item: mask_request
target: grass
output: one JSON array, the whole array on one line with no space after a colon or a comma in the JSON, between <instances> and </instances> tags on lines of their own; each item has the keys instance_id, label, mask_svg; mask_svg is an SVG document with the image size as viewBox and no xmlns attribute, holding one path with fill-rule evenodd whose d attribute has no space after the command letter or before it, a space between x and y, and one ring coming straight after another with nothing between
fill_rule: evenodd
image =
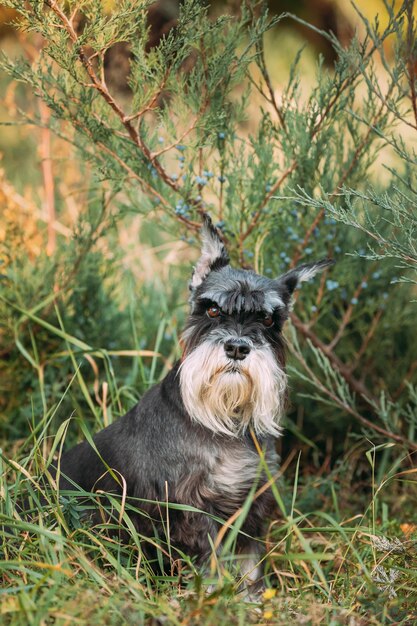
<instances>
[{"instance_id":1,"label":"grass","mask_svg":"<svg viewBox=\"0 0 417 626\"><path fill-rule=\"evenodd\" d=\"M120 543L111 532L114 522L92 527L82 521L78 503L68 494L58 496L45 471L54 454L104 427L126 411L150 385L159 379L179 354L177 328L181 328L186 292L185 265L191 266L194 253L186 242L166 240L153 220L130 215L100 237L92 255L80 219L89 220L101 211L102 190L88 168L79 164L57 138L53 138L57 212L59 223L56 259L44 257L45 229L38 223L44 190L36 151L41 137L33 127L17 126L1 133L0 148L8 153L4 169L22 195L3 192L7 215L4 239L6 266L1 268L0 338L6 340L0 351L0 409L3 409L0 463L0 579L0 623L7 625L83 624L181 625L312 624L358 626L417 624L417 531L415 470L400 445L375 446L357 433L349 436L342 425L337 451L332 455L321 439L318 446L293 423L282 439L282 474L272 485L277 510L264 538L265 593L250 602L239 594L239 578L231 565L234 542L244 515L256 493L251 494L240 517L225 522L223 552L214 555L206 569L200 571L183 555L176 554L166 537L142 538L130 522L129 509L116 499L112 500L113 514L129 529L126 543ZM156 554L169 553L168 565L161 574L145 556L142 548L151 540L159 547ZM15 506L23 494L29 494L30 517L20 515ZM315 402L305 398L298 401L302 413L310 414ZM255 130L260 104L254 99L249 120ZM19 89L16 95L25 102L34 95ZM346 354L355 344L348 328ZM148 284L148 275L159 276L162 284ZM130 197L123 199L131 213ZM320 466L325 454L332 460ZM404 362L412 350L404 348ZM169 505L162 512L169 520ZM407 324L399 317L398 328ZM120 302L128 303L121 312Z\"/></svg>"},{"instance_id":2,"label":"grass","mask_svg":"<svg viewBox=\"0 0 417 626\"><path fill-rule=\"evenodd\" d=\"M15 347L2 362L5 373L17 372L20 385L12 386L19 406L33 407L25 422L19 411L13 424L11 409L4 424L13 437L3 437L0 474L0 522L4 524L0 598L1 623L13 625L28 624L143 624L147 626L166 624L227 626L237 624L312 624L345 625L413 624L417 621L416 562L415 473L399 445L387 444L378 447L358 435L345 441L345 456L337 455L337 464L320 466L308 440L288 431L283 437L282 470L278 479L269 475L277 509L264 539L265 593L250 602L239 593L239 578L232 566L234 542L245 513L256 493L251 493L240 516L225 522L222 553L214 554L208 567L201 572L183 555L178 555L165 537L141 538L130 522L129 509L116 499L112 500L113 514L128 530L127 543L120 543L111 532L115 520L92 528L81 520L78 503L68 494L58 496L47 480L46 466L61 449L108 425L137 401L139 395L162 376L179 355L177 330L182 324L184 276L168 272L161 257L154 274L163 275L170 288L146 284L140 277L140 297L130 298L123 312L103 293L94 300L101 304L85 309L81 290L75 303L49 295L54 291L46 285L44 296L1 300ZM146 557L142 548L151 540L158 546L157 554L171 554L162 574ZM22 493L30 495L31 517L20 516L15 506ZM97 285L88 272L77 277L87 296ZM128 279L123 292L133 294L132 278ZM96 336L79 332L83 327L96 329ZM169 506L163 508L164 519L169 520ZM97 347L100 338L107 349ZM29 309L24 301L36 302Z\"/></svg>"},{"instance_id":3,"label":"grass","mask_svg":"<svg viewBox=\"0 0 417 626\"><path fill-rule=\"evenodd\" d=\"M266 623L353 624L414 624L416 617L416 551L411 532L408 538L393 523L385 525L373 517L378 496L374 494L364 512L350 517L330 515L326 509L302 513L297 508L297 496L300 486L294 481L292 508L286 515L281 511L270 527L266 540L265 579L267 590L256 602L248 602L236 592L238 581L228 566L232 549L216 558L214 572L201 572L185 559L179 564L177 555L172 551L171 570L157 574L143 554L144 538L140 537L130 523L128 510L122 511L117 500L113 504L130 530L128 543L124 545L109 534L109 525L104 523L94 528L79 526L76 510L71 508L69 499L55 502L52 494L49 504L37 505L33 522L19 521L14 517L13 503L23 484L34 493L35 479L27 469L17 470L17 483L2 481L4 509L1 518L8 526L4 548L5 555L0 565L3 583L1 608L3 624L79 623L84 624L261 624ZM18 467L2 457L7 476ZM275 485L278 509L282 504L280 483ZM154 538L155 543L167 553L168 547L162 539ZM230 544L238 530L237 523L230 531ZM399 477L394 474L388 481L395 482ZM214 591L209 591L208 584L215 585ZM400 541L392 540L400 534Z\"/></svg>"},{"instance_id":4,"label":"grass","mask_svg":"<svg viewBox=\"0 0 417 626\"><path fill-rule=\"evenodd\" d=\"M264 541L265 592L256 599L247 600L238 592L239 579L231 566L234 542L245 513L256 493L251 493L240 515L227 521L223 550L212 558L210 567L201 572L183 555L177 555L167 539L141 537L130 522L129 511L122 501L112 500L113 515L128 528L128 541L122 545L111 532L114 523L105 522L93 528L81 520L78 503L67 493L57 499L55 489L45 489L45 468L75 425L73 419L60 419L66 397L80 395L95 414L94 430L104 427L111 416L121 412L120 393L108 353L92 350L67 333L63 327L48 324L48 330L65 341L69 358L73 364L73 374L63 394L49 408L45 397L43 418L37 423L34 416L30 435L20 446L20 462L14 450L1 452L1 521L5 526L1 564L1 624L145 624L213 624L220 626L234 624L414 624L417 619L416 550L417 528L413 523L413 505L407 503L413 496L415 470L404 470L399 448L391 444L375 447L368 442L361 442L362 453L356 456L355 465L369 468L359 494L353 481L357 479L348 456L325 477L308 477L299 454L291 454L282 464L282 476L276 480L270 476L277 507ZM93 359L102 358L109 396L107 411L91 395L91 383L80 363L80 350ZM159 369L158 356L163 330L159 330L153 351L133 355L148 383L153 382ZM162 574L145 556L143 549L149 540L158 546L157 553L171 556ZM14 507L22 492L30 495L32 517L20 516ZM78 420L81 432L88 437L89 429ZM161 512L169 521L169 506ZM34 313L21 310L22 315L35 317ZM397 498L402 498L401 509L396 505ZM37 317L36 322L45 326L46 322Z\"/></svg>"}]
</instances>

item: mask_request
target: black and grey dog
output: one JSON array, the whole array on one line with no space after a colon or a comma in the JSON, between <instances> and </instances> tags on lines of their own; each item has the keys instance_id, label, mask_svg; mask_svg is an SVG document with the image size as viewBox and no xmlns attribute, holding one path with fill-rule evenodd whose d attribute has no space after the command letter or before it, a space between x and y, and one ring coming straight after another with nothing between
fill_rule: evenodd
<instances>
[{"instance_id":1,"label":"black and grey dog","mask_svg":"<svg viewBox=\"0 0 417 626\"><path fill-rule=\"evenodd\" d=\"M288 316L292 293L299 283L309 279L332 263L329 259L302 265L275 279L266 278L252 271L231 268L223 241L207 215L202 228L202 253L191 279L191 311L182 336L183 354L181 359L161 382L148 391L137 405L121 418L94 436L95 449L85 441L62 455L59 463L60 489L73 489L75 483L86 491L122 492L124 486L127 497L146 500L139 507L149 515L138 515L131 518L141 535L152 534L159 520L159 533L163 528L162 509L166 517L166 502L188 505L201 511L170 509L170 544L202 563L208 558L221 526L219 519L227 520L243 505L255 483L260 487L267 480L260 472L259 448L263 450L271 474L276 473L278 460L275 450L275 439L280 433L279 423L286 403L287 382L282 327ZM251 582L260 577L258 543L254 540L265 532L265 524L273 509L273 497L268 489L254 500L241 528L237 549L241 556L241 574Z\"/></svg>"}]
</instances>

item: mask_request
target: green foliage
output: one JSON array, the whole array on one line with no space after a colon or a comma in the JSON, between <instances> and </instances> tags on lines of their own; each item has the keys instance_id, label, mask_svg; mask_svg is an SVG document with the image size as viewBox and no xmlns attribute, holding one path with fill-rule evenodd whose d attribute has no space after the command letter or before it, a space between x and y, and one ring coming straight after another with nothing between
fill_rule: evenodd
<instances>
[{"instance_id":1,"label":"green foliage","mask_svg":"<svg viewBox=\"0 0 417 626\"><path fill-rule=\"evenodd\" d=\"M97 250L80 250L76 243L60 251L59 258L52 259L44 255L38 257L35 275L23 248L20 255L14 250L14 261L8 265L0 299L2 331L7 339L0 364L2 399L2 431L7 437L26 436L31 421L59 406L59 420L68 418L75 410L79 418L90 421L99 409L92 408L89 393L98 395L103 375L109 377L109 398L112 403L109 414L114 410L116 415L128 409L155 379L162 367L161 359L156 356L159 349L165 354L172 350L173 326L171 319L175 316L177 305L176 298L181 298L183 290L177 290L170 300L150 282L141 285L141 297L127 302L122 299L132 287L132 279L126 274L123 288L109 272L109 261ZM86 387L73 385L63 399L64 391L80 366L84 373ZM142 350L151 350L150 358L142 359ZM112 269L122 261L114 255ZM56 285L61 285L61 290L56 293ZM61 277L66 271L64 283ZM120 380L125 383L120 389Z\"/></svg>"},{"instance_id":2,"label":"green foliage","mask_svg":"<svg viewBox=\"0 0 417 626\"><path fill-rule=\"evenodd\" d=\"M298 460L292 482L287 478L274 483L273 489L281 519L272 522L264 544L267 552L265 581L267 590L252 603L237 594L239 582L230 559L242 519L255 494L251 491L240 518L227 522L229 529L223 549L214 554L210 570L201 572L183 555L177 553L169 541L169 525L164 536L142 537L131 523L130 514L136 505L112 495L107 507L99 494L90 495L101 506L103 521L92 529L80 515L80 505L64 492L56 501L56 491L48 486L47 474L41 482L32 473L44 467L42 450L43 438L34 433L30 454L17 466L2 456L2 499L0 505L0 524L7 524L3 534L7 541L3 546L4 558L0 563L0 572L10 590L2 605L4 624L34 623L69 615L85 624L137 623L151 625L153 619L166 619L173 624L189 619L191 624L261 624L270 619L281 625L308 617L316 624L343 624L353 616L369 625L389 624L393 620L405 626L412 623L415 606L415 540L405 540L399 526L387 518L388 508L401 491L400 482L403 474L396 464L386 463L382 472L377 473L390 446L371 447L362 460L370 466L374 475L365 498L361 493L359 509L352 493L349 461L332 471L330 479L310 478L302 489L298 482ZM27 493L32 513L31 521L13 516L16 494ZM157 555L170 555L170 561L162 572L154 572L163 560L146 557L144 549L148 542L157 547ZM122 545L112 535L122 519L128 536ZM171 508L186 510L185 504L167 504L161 511L162 519L167 520ZM52 451L60 448L67 423L52 441ZM9 480L16 470L17 482ZM40 426L48 426L45 418Z\"/></svg>"},{"instance_id":3,"label":"green foliage","mask_svg":"<svg viewBox=\"0 0 417 626\"><path fill-rule=\"evenodd\" d=\"M273 490L283 523L274 522L267 537L267 583L281 590L263 601L262 609L288 624L316 606L316 623L343 624L355 605L356 617L368 624L412 623L415 600L415 546L410 541L401 553L393 553L394 537L402 537L399 522L412 522L413 511L397 503L409 501L413 474L407 475L416 448L415 288L416 250L416 158L412 144L417 127L415 28L411 1L394 10L387 5L387 27L361 19L363 33L344 48L332 34L321 33L334 47L338 59L331 70L319 58L315 82L310 88L300 80L300 52L279 95L268 72L263 36L274 39L276 25L295 16L270 17L263 5L243 3L239 14L213 18L200 1L183 1L177 24L149 50L146 2L113 3L111 10L97 0L7 2L19 15L21 29L40 35L43 45L34 59L2 58L2 67L20 87L19 101L24 122L43 127L41 112L22 96L34 92L52 114L48 124L55 136L76 148L88 195L70 240L61 239L54 254L32 253L25 237L14 227L0 238L2 248L0 381L3 439L22 439L23 471L3 457L2 516L12 530L6 559L1 564L6 582L20 593L19 613L11 602L6 623L37 623L69 613L93 623L147 623L164 615L170 623L261 623L235 595L237 585L229 568L230 552L220 555L215 580L220 588L208 595L200 573L187 561L184 571L155 576L140 551L141 539L131 527L131 543L126 549L107 536L105 525L95 533L82 526L77 508L70 498L40 504L33 482L59 447L104 426L124 412L179 356L178 336L185 313L190 259L178 256L166 272L167 254L175 239L196 248L201 214L208 210L224 236L236 264L274 276L301 262L331 256L338 260L334 269L298 294L288 331L292 401L281 451L292 468ZM116 43L128 44L130 52L129 96L119 94L106 83L106 56ZM13 504L21 489L29 491L41 514L37 524L15 519ZM140 250L134 262L130 262L131 249L120 249L119 228L132 229L138 216L143 220L131 247ZM59 589L56 616L49 611L54 590ZM375 537L383 535L390 546L380 553ZM152 255L152 277L146 274L144 255ZM302 449L304 456L291 466L293 451ZM239 528L239 518L231 531L230 547ZM90 606L103 591L107 600ZM311 599L296 595L308 587ZM12 528L29 533L23 541ZM183 591L173 592L172 583L183 585ZM64 204L58 200L58 213L64 216Z\"/></svg>"}]
</instances>

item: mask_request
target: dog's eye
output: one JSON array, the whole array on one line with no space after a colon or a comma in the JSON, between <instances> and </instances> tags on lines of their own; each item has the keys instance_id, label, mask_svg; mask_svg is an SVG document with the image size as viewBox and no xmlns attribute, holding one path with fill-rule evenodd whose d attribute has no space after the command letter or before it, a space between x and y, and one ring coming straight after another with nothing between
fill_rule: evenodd
<instances>
[{"instance_id":1,"label":"dog's eye","mask_svg":"<svg viewBox=\"0 0 417 626\"><path fill-rule=\"evenodd\" d=\"M266 313L262 319L262 322L265 327L271 327L273 324L273 319L271 315L267 314Z\"/></svg>"},{"instance_id":2,"label":"dog's eye","mask_svg":"<svg viewBox=\"0 0 417 626\"><path fill-rule=\"evenodd\" d=\"M219 316L220 314L220 309L219 307L215 305L211 305L207 310L207 313L209 317L214 318Z\"/></svg>"}]
</instances>

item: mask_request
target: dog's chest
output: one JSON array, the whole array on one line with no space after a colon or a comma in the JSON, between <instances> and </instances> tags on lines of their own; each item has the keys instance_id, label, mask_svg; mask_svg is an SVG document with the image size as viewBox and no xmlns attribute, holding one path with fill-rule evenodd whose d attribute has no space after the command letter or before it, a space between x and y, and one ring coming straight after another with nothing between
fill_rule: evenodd
<instances>
[{"instance_id":1,"label":"dog's chest","mask_svg":"<svg viewBox=\"0 0 417 626\"><path fill-rule=\"evenodd\" d=\"M242 505L246 498L250 490L254 485L260 487L266 480L265 473L261 465L261 459L256 451L245 445L234 445L220 450L216 458L210 478L211 488L215 494L224 499L224 505L231 510ZM267 453L265 459L269 469L273 473L277 470L278 458L274 450L270 449Z\"/></svg>"}]
</instances>

